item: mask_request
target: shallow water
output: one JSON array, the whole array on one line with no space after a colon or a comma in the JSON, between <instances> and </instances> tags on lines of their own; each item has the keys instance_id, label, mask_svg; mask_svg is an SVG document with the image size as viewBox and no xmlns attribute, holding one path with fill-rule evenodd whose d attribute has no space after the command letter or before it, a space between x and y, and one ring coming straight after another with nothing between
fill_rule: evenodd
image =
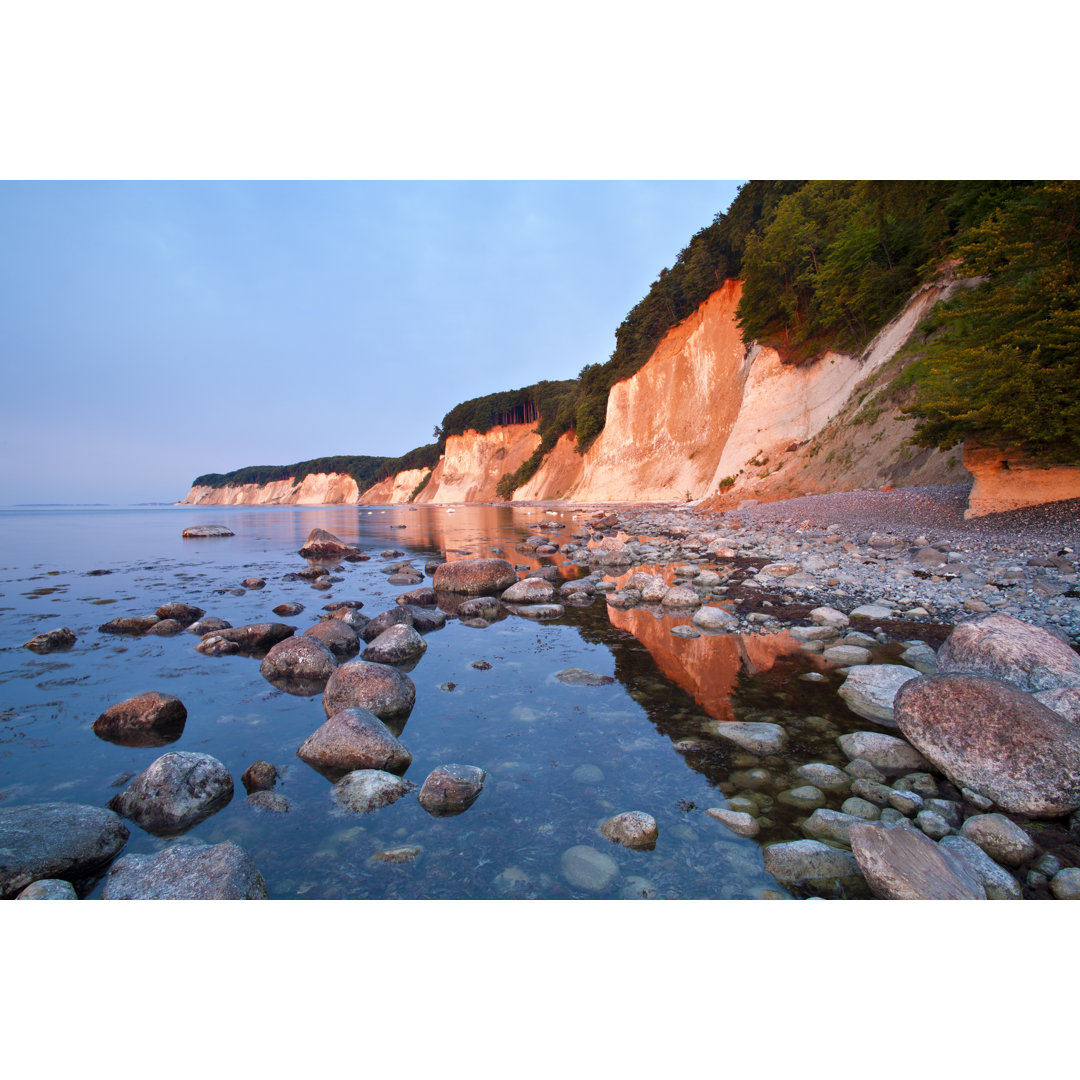
<instances>
[{"instance_id":1,"label":"shallow water","mask_svg":"<svg viewBox=\"0 0 1080 1080\"><path fill-rule=\"evenodd\" d=\"M761 843L802 838L799 822L807 815L775 800L780 791L804 783L793 771L811 760L844 765L835 736L867 726L835 696L841 677L783 635L675 637L669 630L688 619L608 608L602 598L543 624L512 615L479 630L455 621L424 636L429 649L411 673L418 699L400 738L414 756L406 777L419 786L433 767L451 762L479 765L489 774L479 800L459 817L433 818L410 796L368 815L344 814L332 802L329 781L295 757L296 748L325 718L320 697L290 697L261 678L258 661L240 656L207 657L195 652L196 637L120 637L99 633L97 626L120 615L151 614L164 601L183 600L236 624L277 619L306 630L333 600L360 599L373 617L411 587L387 584L381 550L398 549L421 570L427 558L502 555L518 566L561 563L562 556L537 560L514 550L545 519L539 511L480 506L455 508L260 507L0 510L0 806L57 800L105 805L122 773L136 774L169 749L208 752L228 766L237 789L230 804L171 843L235 841L251 853L274 898L749 898L789 895L763 869ZM127 748L99 740L90 726L107 706L150 689L175 694L189 711L183 736L167 748ZM344 563L330 592L281 578L306 566L296 551L312 528L323 527L371 554L369 562ZM782 756L757 758L708 733L708 724L725 718L783 723L790 739ZM652 814L660 828L654 851L633 851L611 843L597 832L603 818L632 808ZM285 775L274 788L292 804L289 813L272 814L247 805L240 775L257 758L273 762ZM573 886L563 873L562 853L582 844L614 860L618 873L598 892ZM768 824L754 840L738 838L703 811L749 793ZM20 647L30 636L58 626L69 626L79 639L69 651L39 656ZM610 686L565 686L554 674L571 666L616 678ZM237 534L228 539L182 540L183 527L223 523ZM131 823L126 853L158 851L165 843ZM378 851L418 845L419 855L401 864L373 859ZM564 545L587 514L556 516L568 527L548 534ZM280 620L270 610L286 600L305 604L303 614ZM242 578L265 577L262 590L239 590ZM798 676L820 668L827 681L809 683Z\"/></svg>"}]
</instances>

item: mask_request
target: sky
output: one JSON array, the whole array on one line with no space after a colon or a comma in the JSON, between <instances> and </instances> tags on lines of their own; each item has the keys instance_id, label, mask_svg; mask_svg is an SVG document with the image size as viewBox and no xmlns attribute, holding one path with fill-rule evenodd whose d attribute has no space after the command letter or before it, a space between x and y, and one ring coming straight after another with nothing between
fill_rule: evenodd
<instances>
[{"instance_id":1,"label":"sky","mask_svg":"<svg viewBox=\"0 0 1080 1080\"><path fill-rule=\"evenodd\" d=\"M340 454L397 455L431 441L433 428L453 405L473 397L549 379L574 378L584 365L609 359L617 325L696 232L731 204L739 181L648 182L135 182L0 182L0 345L5 390L0 401L0 503L133 503L178 501L198 474Z\"/></svg>"}]
</instances>

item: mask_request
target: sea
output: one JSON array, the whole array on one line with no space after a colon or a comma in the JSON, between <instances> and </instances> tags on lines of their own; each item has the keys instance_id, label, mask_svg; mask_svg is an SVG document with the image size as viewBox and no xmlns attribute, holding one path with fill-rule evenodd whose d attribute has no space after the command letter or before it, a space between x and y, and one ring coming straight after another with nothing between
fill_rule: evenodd
<instances>
[{"instance_id":1,"label":"sea","mask_svg":"<svg viewBox=\"0 0 1080 1080\"><path fill-rule=\"evenodd\" d=\"M422 573L427 560L503 556L523 571L551 564L564 579L588 572L561 554L538 558L518 544L543 534L562 547L589 521L587 511L465 505L454 507L17 507L0 510L0 808L57 801L103 806L134 776L171 749L209 753L229 768L236 790L229 804L178 837L158 838L133 823L124 853L154 853L171 844L237 843L253 857L273 899L785 899L795 894L763 869L764 844L804 838L801 824L811 810L789 794L806 783L796 770L811 762L845 765L836 736L866 726L836 696L842 678L784 634L676 636L687 615L610 608L602 598L541 623L505 610L488 627L468 627L452 614L444 627L426 634L427 651L410 673L417 700L399 738L413 755L406 777L418 787L435 767L450 763L476 765L487 773L481 797L463 814L433 818L412 795L368 814L347 813L332 796L332 782L296 756L297 747L326 720L320 697L285 693L262 678L257 657L201 655L194 635L120 637L98 630L113 617L152 614L163 602L185 601L233 624L284 620L302 633L339 600L361 600L365 616L388 610L409 587L388 583L388 567L407 559ZM183 734L168 747L125 747L98 738L92 724L107 707L151 689L179 697L188 711ZM367 561L335 563L329 592L288 576L308 566L297 552L312 529L325 529L371 556ZM716 726L732 720L779 722L789 736L783 752L759 757L716 735ZM638 851L610 842L598 828L610 816L633 809L651 815L659 826L655 848ZM275 764L287 810L273 813L248 802L240 776L257 759ZM72 648L39 656L22 646L31 636L63 626L78 638ZM729 806L757 817L760 835L739 837L706 811ZM572 667L611 679L601 685L569 685L557 676ZM185 540L185 527L226 525L233 537ZM285 601L303 604L302 614L282 619L270 610ZM85 899L101 898L101 880L85 889ZM266 580L261 590L240 585L251 576ZM820 895L848 896L842 882ZM654 567L672 581L678 566Z\"/></svg>"}]
</instances>

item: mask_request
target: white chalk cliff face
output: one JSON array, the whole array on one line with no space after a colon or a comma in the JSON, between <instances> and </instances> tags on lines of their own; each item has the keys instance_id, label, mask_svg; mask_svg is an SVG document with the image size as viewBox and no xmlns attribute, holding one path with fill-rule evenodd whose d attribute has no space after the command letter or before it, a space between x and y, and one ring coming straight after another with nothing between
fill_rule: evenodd
<instances>
[{"instance_id":1,"label":"white chalk cliff face","mask_svg":"<svg viewBox=\"0 0 1080 1080\"><path fill-rule=\"evenodd\" d=\"M424 489L416 499L415 503L483 502L495 500L497 484L504 474L514 472L529 458L539 445L540 437L532 424L495 426L483 435L471 430L459 436L448 436L444 454Z\"/></svg>"},{"instance_id":2,"label":"white chalk cliff face","mask_svg":"<svg viewBox=\"0 0 1080 1080\"><path fill-rule=\"evenodd\" d=\"M408 503L420 481L431 474L431 470L426 467L412 470L406 470L377 483L363 492L358 501L363 505L398 505Z\"/></svg>"},{"instance_id":3,"label":"white chalk cliff face","mask_svg":"<svg viewBox=\"0 0 1080 1080\"><path fill-rule=\"evenodd\" d=\"M355 504L360 500L356 481L348 475L335 473L325 474L308 474L298 485L290 479L275 481L264 485L252 484L214 488L202 486L192 488L181 502L190 505L306 505Z\"/></svg>"}]
</instances>

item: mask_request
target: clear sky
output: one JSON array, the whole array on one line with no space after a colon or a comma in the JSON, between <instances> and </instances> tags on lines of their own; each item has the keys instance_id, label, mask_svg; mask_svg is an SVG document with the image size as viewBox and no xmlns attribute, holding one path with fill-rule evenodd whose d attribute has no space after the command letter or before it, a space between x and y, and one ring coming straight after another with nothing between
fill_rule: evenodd
<instances>
[{"instance_id":1,"label":"clear sky","mask_svg":"<svg viewBox=\"0 0 1080 1080\"><path fill-rule=\"evenodd\" d=\"M0 400L0 504L39 502L138 502L179 500L197 474L339 454L397 455L431 440L433 427L452 406L468 398L549 378L567 378L612 354L616 326L693 235L731 204L738 182L262 182L5 182L0 185L0 348L5 390Z\"/></svg>"}]
</instances>

